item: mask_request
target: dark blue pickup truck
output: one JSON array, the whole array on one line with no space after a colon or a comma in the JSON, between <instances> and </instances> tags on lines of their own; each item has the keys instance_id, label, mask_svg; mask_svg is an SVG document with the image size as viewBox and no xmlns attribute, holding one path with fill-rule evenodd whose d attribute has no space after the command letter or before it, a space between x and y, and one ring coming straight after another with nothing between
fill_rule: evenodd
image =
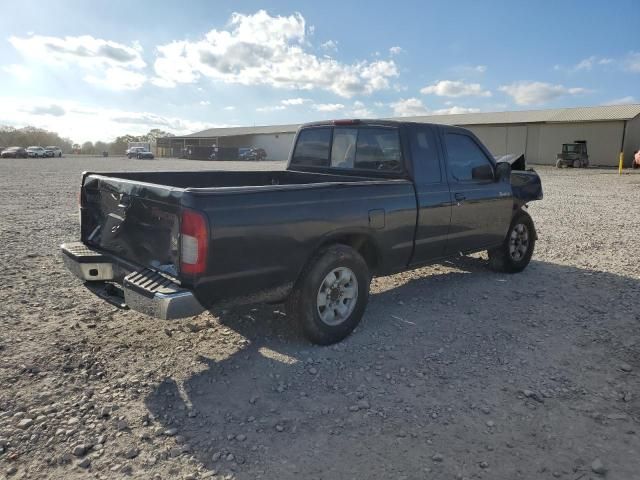
<instances>
[{"instance_id":1,"label":"dark blue pickup truck","mask_svg":"<svg viewBox=\"0 0 640 480\"><path fill-rule=\"evenodd\" d=\"M299 323L309 340L324 345L343 339L356 327L366 309L371 277L424 266L452 256L487 250L491 267L502 272L519 272L529 264L537 237L533 222L524 209L527 202L543 198L540 179L534 171L513 170L508 162L496 162L479 140L468 130L447 126L407 122L343 120L308 124L299 128L286 171L236 171L83 173L80 198L81 241L62 245L62 254L67 267L107 299L155 317L169 320L194 315L220 303L287 302L289 315Z\"/></svg>"}]
</instances>

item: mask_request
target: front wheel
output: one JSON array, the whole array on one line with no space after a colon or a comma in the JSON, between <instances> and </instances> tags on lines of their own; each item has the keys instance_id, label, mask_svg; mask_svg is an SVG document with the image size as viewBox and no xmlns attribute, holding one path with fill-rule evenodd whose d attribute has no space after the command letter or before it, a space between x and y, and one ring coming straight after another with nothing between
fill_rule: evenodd
<instances>
[{"instance_id":1,"label":"front wheel","mask_svg":"<svg viewBox=\"0 0 640 480\"><path fill-rule=\"evenodd\" d=\"M512 221L504 241L499 247L488 251L490 267L497 272L510 273L517 273L523 271L531 261L537 237L533 221L529 215L521 209L514 217Z\"/></svg>"},{"instance_id":2,"label":"front wheel","mask_svg":"<svg viewBox=\"0 0 640 480\"><path fill-rule=\"evenodd\" d=\"M332 344L340 341L349 335L359 323L364 313L368 301L370 278L370 274L367 264L358 252L346 245L331 245L320 252L302 274L288 302L287 309L290 315L298 321L305 335L311 342L322 345Z\"/></svg>"}]
</instances>

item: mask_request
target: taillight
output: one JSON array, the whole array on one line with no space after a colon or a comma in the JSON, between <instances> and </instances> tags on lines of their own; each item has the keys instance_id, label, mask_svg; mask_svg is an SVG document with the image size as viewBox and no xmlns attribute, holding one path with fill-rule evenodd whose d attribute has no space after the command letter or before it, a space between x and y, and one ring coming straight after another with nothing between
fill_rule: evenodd
<instances>
[{"instance_id":1,"label":"taillight","mask_svg":"<svg viewBox=\"0 0 640 480\"><path fill-rule=\"evenodd\" d=\"M186 208L182 213L180 234L181 232L181 273L192 274L196 274L203 273L206 268L206 260L208 245L208 230L206 218L203 214Z\"/></svg>"}]
</instances>

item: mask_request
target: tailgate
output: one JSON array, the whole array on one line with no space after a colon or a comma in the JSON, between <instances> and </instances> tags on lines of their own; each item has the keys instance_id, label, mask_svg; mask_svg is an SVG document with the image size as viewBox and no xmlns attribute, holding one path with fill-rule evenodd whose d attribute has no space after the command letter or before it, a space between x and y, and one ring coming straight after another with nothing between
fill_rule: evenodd
<instances>
[{"instance_id":1,"label":"tailgate","mask_svg":"<svg viewBox=\"0 0 640 480\"><path fill-rule=\"evenodd\" d=\"M180 200L183 190L95 174L85 176L81 193L81 237L83 242L115 255L130 262L162 271L176 277L178 272Z\"/></svg>"}]
</instances>

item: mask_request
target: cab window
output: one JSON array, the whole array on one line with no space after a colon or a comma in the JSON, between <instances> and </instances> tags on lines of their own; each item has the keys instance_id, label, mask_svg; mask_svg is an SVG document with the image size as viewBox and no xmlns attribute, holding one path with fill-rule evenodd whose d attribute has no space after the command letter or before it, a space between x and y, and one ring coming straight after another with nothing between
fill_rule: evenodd
<instances>
[{"instance_id":1,"label":"cab window","mask_svg":"<svg viewBox=\"0 0 640 480\"><path fill-rule=\"evenodd\" d=\"M445 136L445 143L447 151L447 162L450 174L453 180L461 182L483 182L492 181L494 177L493 165L485 154L471 137L463 134L447 133Z\"/></svg>"},{"instance_id":2,"label":"cab window","mask_svg":"<svg viewBox=\"0 0 640 480\"><path fill-rule=\"evenodd\" d=\"M309 128L301 130L298 137L291 163L298 166L325 167L329 167L329 156L331 141L331 127L321 127L319 128Z\"/></svg>"},{"instance_id":3,"label":"cab window","mask_svg":"<svg viewBox=\"0 0 640 480\"><path fill-rule=\"evenodd\" d=\"M358 169L391 172L402 172L401 152L399 138L399 133L397 129L383 128L370 128L364 127L358 129L358 133L354 168Z\"/></svg>"}]
</instances>

